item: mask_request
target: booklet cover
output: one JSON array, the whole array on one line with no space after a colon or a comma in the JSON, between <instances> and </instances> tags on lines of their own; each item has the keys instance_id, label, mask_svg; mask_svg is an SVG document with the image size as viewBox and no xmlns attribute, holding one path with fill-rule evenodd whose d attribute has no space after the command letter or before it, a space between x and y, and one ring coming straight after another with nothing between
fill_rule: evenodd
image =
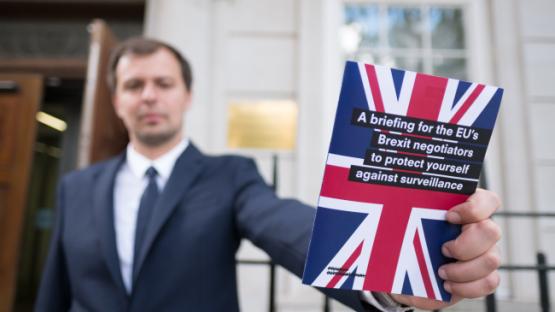
<instances>
[{"instance_id":1,"label":"booklet cover","mask_svg":"<svg viewBox=\"0 0 555 312\"><path fill-rule=\"evenodd\" d=\"M356 62L347 61L310 245L302 283L320 287L376 291L425 297L445 301L451 300L437 272L440 266L452 260L442 256L441 245L460 234L460 226L450 224L445 221L446 210L465 201L476 188L487 146L492 132L504 89L497 87Z\"/></svg>"}]
</instances>

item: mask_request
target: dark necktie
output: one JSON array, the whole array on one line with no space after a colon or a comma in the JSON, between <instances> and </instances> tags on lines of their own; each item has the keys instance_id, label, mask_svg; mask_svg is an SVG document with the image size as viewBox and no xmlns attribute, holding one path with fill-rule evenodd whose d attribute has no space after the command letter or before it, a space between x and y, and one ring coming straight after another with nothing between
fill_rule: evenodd
<instances>
[{"instance_id":1,"label":"dark necktie","mask_svg":"<svg viewBox=\"0 0 555 312\"><path fill-rule=\"evenodd\" d=\"M159 190L156 181L157 171L153 167L149 167L145 174L148 178L148 184L141 198L137 218L135 236L134 251L133 274L135 277L137 268L137 263L141 249L143 248L144 240L151 215L155 205L159 196Z\"/></svg>"}]
</instances>

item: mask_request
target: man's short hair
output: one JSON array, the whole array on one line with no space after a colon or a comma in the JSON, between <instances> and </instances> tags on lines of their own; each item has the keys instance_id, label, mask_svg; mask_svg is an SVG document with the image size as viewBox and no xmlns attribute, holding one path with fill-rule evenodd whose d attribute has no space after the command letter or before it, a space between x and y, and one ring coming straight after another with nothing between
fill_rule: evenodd
<instances>
[{"instance_id":1,"label":"man's short hair","mask_svg":"<svg viewBox=\"0 0 555 312\"><path fill-rule=\"evenodd\" d=\"M122 42L112 50L109 60L109 64L107 78L108 85L113 93L116 89L117 83L116 69L119 61L123 56L130 55L146 56L154 53L161 49L166 49L173 54L180 65L183 80L188 91L190 91L192 86L192 72L189 63L177 49L166 43L153 39L141 37L132 37Z\"/></svg>"}]
</instances>

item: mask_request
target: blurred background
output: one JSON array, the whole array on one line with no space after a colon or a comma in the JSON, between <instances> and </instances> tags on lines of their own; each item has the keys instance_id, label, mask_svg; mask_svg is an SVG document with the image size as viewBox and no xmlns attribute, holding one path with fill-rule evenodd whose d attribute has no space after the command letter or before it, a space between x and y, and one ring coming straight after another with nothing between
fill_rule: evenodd
<instances>
[{"instance_id":1,"label":"blurred background","mask_svg":"<svg viewBox=\"0 0 555 312\"><path fill-rule=\"evenodd\" d=\"M120 122L114 116L104 78L108 52L118 41L140 34L168 41L180 49L191 62L195 78L193 107L187 118L185 133L206 153L241 153L255 158L268 183L276 180L278 194L315 204L318 197L345 60L355 60L501 86L505 91L497 124L487 155L483 181L503 198L502 212L494 217L505 233L500 245L504 266L536 266L536 252L543 252L550 267L555 266L555 142L551 136L555 131L555 32L555 1L549 0L121 0L0 0L0 311L32 311L53 224L57 181L64 173L108 157L122 150L128 140ZM324 311L324 297L279 267L276 271L272 298L269 266L243 263L238 266L242 310L247 311ZM496 294L498 311L541 311L540 281L535 267L524 270L502 270L502 283ZM268 140L249 136L253 115L276 127L267 131L277 144L259 144ZM266 255L248 242L242 243L238 259L265 262ZM450 311L486 311L484 300L470 300ZM543 298L555 299L555 272L549 270ZM347 309L332 301L329 308L335 312Z\"/></svg>"}]
</instances>

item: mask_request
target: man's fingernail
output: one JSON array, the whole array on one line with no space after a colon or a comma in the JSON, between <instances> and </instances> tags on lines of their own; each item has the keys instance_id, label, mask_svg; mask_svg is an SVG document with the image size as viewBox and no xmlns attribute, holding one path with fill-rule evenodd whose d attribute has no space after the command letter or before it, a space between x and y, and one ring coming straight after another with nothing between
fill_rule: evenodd
<instances>
[{"instance_id":1,"label":"man's fingernail","mask_svg":"<svg viewBox=\"0 0 555 312\"><path fill-rule=\"evenodd\" d=\"M452 258L452 255L448 249L444 244L442 247L442 251L443 255L445 255L447 257Z\"/></svg>"},{"instance_id":2,"label":"man's fingernail","mask_svg":"<svg viewBox=\"0 0 555 312\"><path fill-rule=\"evenodd\" d=\"M450 293L451 293L451 287L450 283L446 282L445 281L444 286L445 290Z\"/></svg>"},{"instance_id":3,"label":"man's fingernail","mask_svg":"<svg viewBox=\"0 0 555 312\"><path fill-rule=\"evenodd\" d=\"M438 271L439 276L443 279L445 280L446 278L447 280L446 271L444 268L440 268Z\"/></svg>"},{"instance_id":4,"label":"man's fingernail","mask_svg":"<svg viewBox=\"0 0 555 312\"><path fill-rule=\"evenodd\" d=\"M452 211L448 211L450 212L447 212L446 217L447 221L451 223L460 223L461 219L461 216L457 213Z\"/></svg>"}]
</instances>

